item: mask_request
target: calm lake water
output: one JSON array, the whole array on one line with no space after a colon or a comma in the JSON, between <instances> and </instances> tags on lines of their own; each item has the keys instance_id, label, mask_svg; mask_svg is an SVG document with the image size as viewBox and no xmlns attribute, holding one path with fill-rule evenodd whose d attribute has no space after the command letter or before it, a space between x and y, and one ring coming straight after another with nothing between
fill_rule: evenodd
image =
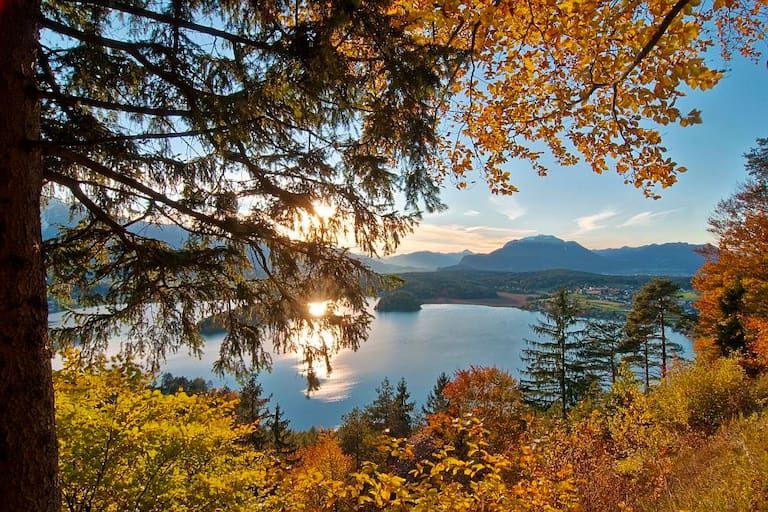
<instances>
[{"instance_id":1,"label":"calm lake water","mask_svg":"<svg viewBox=\"0 0 768 512\"><path fill-rule=\"evenodd\" d=\"M376 313L368 340L355 352L345 350L336 355L332 362L333 370L329 376L321 375L321 388L308 398L306 394L306 379L295 355L274 355L272 373L262 373L260 380L267 395L272 394L271 406L278 402L295 429L303 430L314 426L332 428L341 424L341 416L356 406L363 406L375 399L375 389L386 376L394 386L401 377L407 381L412 400L420 407L441 372L451 374L456 370L475 366L496 366L519 378L522 365L520 357L525 344L524 339L535 337L529 326L541 319L540 314L516 309L472 305L434 304L424 305L421 311L413 313ZM201 376L217 385L235 386L234 378L217 378L211 371L223 335L208 337L203 359L197 359L182 353L169 357L162 370L192 378ZM690 353L690 341L674 332L671 338L684 346L685 352Z\"/></svg>"}]
</instances>

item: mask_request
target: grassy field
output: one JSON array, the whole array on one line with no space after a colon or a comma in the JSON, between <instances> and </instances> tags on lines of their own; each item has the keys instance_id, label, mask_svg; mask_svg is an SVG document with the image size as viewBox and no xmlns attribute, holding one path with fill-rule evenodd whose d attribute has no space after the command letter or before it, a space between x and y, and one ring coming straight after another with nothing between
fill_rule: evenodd
<instances>
[{"instance_id":1,"label":"grassy field","mask_svg":"<svg viewBox=\"0 0 768 512\"><path fill-rule=\"evenodd\" d=\"M700 295L698 292L694 291L686 291L679 294L678 297L679 298L683 300L690 301L694 301L699 299Z\"/></svg>"}]
</instances>

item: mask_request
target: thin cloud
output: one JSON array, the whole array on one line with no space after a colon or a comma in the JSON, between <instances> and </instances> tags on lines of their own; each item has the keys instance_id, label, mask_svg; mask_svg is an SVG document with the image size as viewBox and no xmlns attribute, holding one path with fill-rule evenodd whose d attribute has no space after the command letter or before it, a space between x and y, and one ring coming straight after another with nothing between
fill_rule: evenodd
<instances>
[{"instance_id":1,"label":"thin cloud","mask_svg":"<svg viewBox=\"0 0 768 512\"><path fill-rule=\"evenodd\" d=\"M469 226L462 229L467 232L496 233L511 234L515 236L526 236L535 233L535 230L522 230L489 226Z\"/></svg>"},{"instance_id":2,"label":"thin cloud","mask_svg":"<svg viewBox=\"0 0 768 512\"><path fill-rule=\"evenodd\" d=\"M527 210L519 204L517 200L507 197L495 197L491 197L490 202L498 213L506 217L510 220L515 220L525 215Z\"/></svg>"},{"instance_id":3,"label":"thin cloud","mask_svg":"<svg viewBox=\"0 0 768 512\"><path fill-rule=\"evenodd\" d=\"M575 220L579 229L573 235L581 234L603 228L608 227L599 223L618 214L612 210L606 210L599 213L591 215L576 218Z\"/></svg>"},{"instance_id":4,"label":"thin cloud","mask_svg":"<svg viewBox=\"0 0 768 512\"><path fill-rule=\"evenodd\" d=\"M491 226L505 228L509 228L511 220L522 216L525 212L521 209L511 209L510 205L506 205L506 208L499 208L495 205L489 205L492 207L486 208L470 208L458 210L449 210L436 213L428 214L423 217L423 223L438 225L449 227L454 226Z\"/></svg>"},{"instance_id":5,"label":"thin cloud","mask_svg":"<svg viewBox=\"0 0 768 512\"><path fill-rule=\"evenodd\" d=\"M474 252L486 253L498 249L511 240L535 234L534 230L502 228L493 226L463 226L458 224L444 225L439 225L427 223L422 223L413 234L408 235L402 242L396 253L402 254L422 250L430 250L444 252L454 252L468 249Z\"/></svg>"},{"instance_id":6,"label":"thin cloud","mask_svg":"<svg viewBox=\"0 0 768 512\"><path fill-rule=\"evenodd\" d=\"M649 225L652 219L666 216L670 214L681 210L681 207L676 209L669 210L653 213L650 211L645 211L637 214L631 217L617 227L627 227Z\"/></svg>"}]
</instances>

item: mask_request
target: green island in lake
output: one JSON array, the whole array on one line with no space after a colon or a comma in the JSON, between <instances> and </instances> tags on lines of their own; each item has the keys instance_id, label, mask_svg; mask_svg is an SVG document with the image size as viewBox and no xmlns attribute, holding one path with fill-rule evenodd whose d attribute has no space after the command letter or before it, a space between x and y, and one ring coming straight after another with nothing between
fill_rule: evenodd
<instances>
[{"instance_id":1,"label":"green island in lake","mask_svg":"<svg viewBox=\"0 0 768 512\"><path fill-rule=\"evenodd\" d=\"M421 310L421 303L414 294L406 291L399 291L399 290L381 297L374 310L381 312L411 312Z\"/></svg>"}]
</instances>

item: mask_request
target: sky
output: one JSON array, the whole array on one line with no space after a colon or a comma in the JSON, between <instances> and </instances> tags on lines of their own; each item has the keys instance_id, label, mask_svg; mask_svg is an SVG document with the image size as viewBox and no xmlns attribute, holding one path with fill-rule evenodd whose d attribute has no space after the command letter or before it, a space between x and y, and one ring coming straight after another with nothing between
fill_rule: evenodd
<instances>
[{"instance_id":1,"label":"sky","mask_svg":"<svg viewBox=\"0 0 768 512\"><path fill-rule=\"evenodd\" d=\"M666 126L661 131L664 144L673 160L688 169L672 187L660 191L662 199L646 199L641 191L623 183L623 179L613 171L598 176L584 165L565 168L551 166L549 175L541 178L526 164L508 167L519 192L510 197L492 196L480 175L468 189L458 190L450 183L445 184L441 197L449 209L436 214L427 214L415 232L404 239L396 253L401 254L423 250L450 252L466 250L483 253L499 248L508 241L538 234L554 235L565 240L574 240L591 249L608 248L670 242L705 243L715 241L707 229L707 220L719 201L729 196L746 177L743 155L756 145L756 139L768 137L768 54L758 64L739 58L714 66L727 72L716 88L707 91L692 91L678 104L682 113L694 108L701 110L703 123L692 127Z\"/></svg>"}]
</instances>

